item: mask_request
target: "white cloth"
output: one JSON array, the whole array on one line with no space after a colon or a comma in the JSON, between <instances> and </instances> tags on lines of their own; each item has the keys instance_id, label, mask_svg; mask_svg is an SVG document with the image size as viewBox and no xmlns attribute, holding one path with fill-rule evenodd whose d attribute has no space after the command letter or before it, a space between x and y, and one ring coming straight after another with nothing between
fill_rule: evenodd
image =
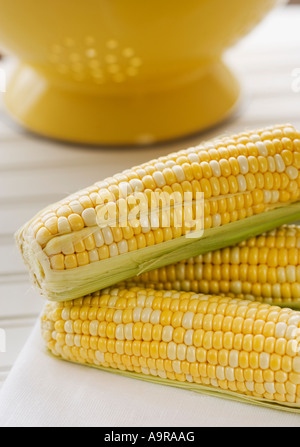
<instances>
[{"instance_id":1,"label":"white cloth","mask_svg":"<svg viewBox=\"0 0 300 447\"><path fill-rule=\"evenodd\" d=\"M41 336L38 322L0 392L0 426L27 427L79 427L92 426L115 427L188 427L219 426L262 426L266 427L289 426L300 426L300 417L297 415L234 402L218 398L201 395L192 392L144 382L61 361L46 354Z\"/></svg>"}]
</instances>

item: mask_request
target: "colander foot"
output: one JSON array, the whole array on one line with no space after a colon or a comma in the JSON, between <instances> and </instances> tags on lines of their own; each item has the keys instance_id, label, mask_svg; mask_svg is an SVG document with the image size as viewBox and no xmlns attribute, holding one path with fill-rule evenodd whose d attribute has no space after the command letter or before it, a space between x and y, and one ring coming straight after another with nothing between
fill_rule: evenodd
<instances>
[{"instance_id":1,"label":"colander foot","mask_svg":"<svg viewBox=\"0 0 300 447\"><path fill-rule=\"evenodd\" d=\"M29 130L44 136L70 142L97 145L131 145L146 144L178 138L201 131L222 121L233 111L240 94L239 84L229 69L220 61L214 61L200 70L174 84L165 81L151 89L139 88L127 90L124 82L119 94L118 85L113 92L105 92L105 86L78 85L54 81L43 73L28 65L21 65L10 81L5 98L7 108L18 122Z\"/></svg>"}]
</instances>

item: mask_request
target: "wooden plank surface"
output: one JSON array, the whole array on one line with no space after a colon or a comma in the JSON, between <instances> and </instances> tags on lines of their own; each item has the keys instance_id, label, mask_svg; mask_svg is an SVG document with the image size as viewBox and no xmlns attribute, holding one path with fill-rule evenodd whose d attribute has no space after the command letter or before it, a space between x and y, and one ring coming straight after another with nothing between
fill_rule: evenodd
<instances>
[{"instance_id":1,"label":"wooden plank surface","mask_svg":"<svg viewBox=\"0 0 300 447\"><path fill-rule=\"evenodd\" d=\"M187 146L198 144L203 140L225 133L237 132L245 128L254 128L275 123L291 122L300 128L300 92L293 90L294 71L300 68L300 7L295 6L272 13L254 32L226 54L226 59L241 79L243 92L239 109L229 121L206 133L168 144L140 149L109 149L105 148L93 149L81 146L66 145L45 140L24 132L11 121L0 105L0 300L0 328L5 329L7 340L7 353L0 353L0 387L14 362L44 305L44 301L30 285L27 273L14 244L13 233L38 211L51 203L116 171L127 168Z\"/></svg>"}]
</instances>

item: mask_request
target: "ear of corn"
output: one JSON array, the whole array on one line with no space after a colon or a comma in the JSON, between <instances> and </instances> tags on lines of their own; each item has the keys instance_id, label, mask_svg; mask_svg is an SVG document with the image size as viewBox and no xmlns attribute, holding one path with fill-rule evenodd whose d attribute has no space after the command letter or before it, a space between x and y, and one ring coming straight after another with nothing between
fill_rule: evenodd
<instances>
[{"instance_id":1,"label":"ear of corn","mask_svg":"<svg viewBox=\"0 0 300 447\"><path fill-rule=\"evenodd\" d=\"M48 348L54 355L69 361L117 372L127 376L206 393L289 411L300 412L300 357L299 352L300 312L251 301L181 292L134 288L129 289L117 288L104 290L83 298L62 303L49 303L42 318L42 333Z\"/></svg>"},{"instance_id":2,"label":"ear of corn","mask_svg":"<svg viewBox=\"0 0 300 447\"><path fill-rule=\"evenodd\" d=\"M295 225L285 226L242 242L237 245L218 250L148 272L127 281L127 287L137 286L159 290L173 290L212 294L224 294L249 300L254 300L262 302L295 309L300 309L300 227Z\"/></svg>"},{"instance_id":3,"label":"ear of corn","mask_svg":"<svg viewBox=\"0 0 300 447\"><path fill-rule=\"evenodd\" d=\"M300 193L300 133L290 126L278 126L270 128L227 137L173 154L123 172L67 198L43 211L23 227L15 237L36 283L49 299L60 300L73 299L154 269L233 244L284 224L300 219L299 197ZM152 192L160 192L167 196L174 193L181 198L188 192L194 202L199 191L204 197L203 216L199 217L205 230L193 233L193 238L186 237L188 230L185 225L178 227L174 225L175 209L172 213L170 225L164 226L162 222L164 215L162 209L157 220L151 221L147 215L143 222L139 220L136 226L130 225L122 211L130 209L130 201L136 193L148 198ZM102 212L114 211L121 223L112 225L110 220L102 218ZM197 207L193 201L192 214L196 213Z\"/></svg>"}]
</instances>

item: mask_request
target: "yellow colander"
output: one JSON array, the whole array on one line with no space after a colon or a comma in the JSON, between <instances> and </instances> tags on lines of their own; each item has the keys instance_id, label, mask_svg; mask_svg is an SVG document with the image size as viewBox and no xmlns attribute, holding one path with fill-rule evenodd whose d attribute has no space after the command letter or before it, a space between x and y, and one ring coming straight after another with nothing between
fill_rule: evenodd
<instances>
[{"instance_id":1,"label":"yellow colander","mask_svg":"<svg viewBox=\"0 0 300 447\"><path fill-rule=\"evenodd\" d=\"M257 24L278 0L147 0L0 0L0 43L17 56L21 63L9 83L5 99L7 107L14 117L27 128L40 134L62 140L93 144L138 144L164 140L189 134L211 126L228 116L239 96L238 82L222 61L222 52Z\"/></svg>"}]
</instances>

